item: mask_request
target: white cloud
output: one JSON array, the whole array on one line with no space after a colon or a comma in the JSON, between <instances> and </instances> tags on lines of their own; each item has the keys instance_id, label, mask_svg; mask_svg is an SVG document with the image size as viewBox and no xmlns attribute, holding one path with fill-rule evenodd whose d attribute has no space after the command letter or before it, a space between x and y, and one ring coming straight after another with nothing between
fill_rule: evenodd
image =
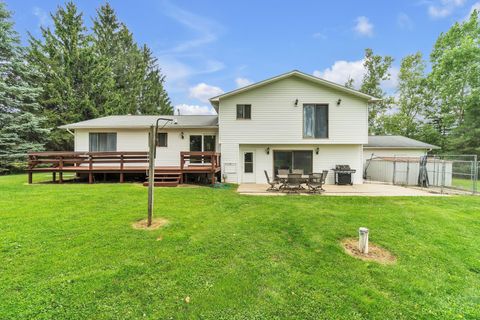
<instances>
[{"instance_id":1,"label":"white cloud","mask_svg":"<svg viewBox=\"0 0 480 320\"><path fill-rule=\"evenodd\" d=\"M32 12L34 16L38 19L38 25L41 26L45 27L51 24L51 20L49 15L46 11L39 7L36 6L32 8Z\"/></svg>"},{"instance_id":2,"label":"white cloud","mask_svg":"<svg viewBox=\"0 0 480 320\"><path fill-rule=\"evenodd\" d=\"M480 2L477 2L473 4L469 12L468 16L466 16L464 20L468 20L475 9L476 11L477 9L477 14L480 14Z\"/></svg>"},{"instance_id":3,"label":"white cloud","mask_svg":"<svg viewBox=\"0 0 480 320\"><path fill-rule=\"evenodd\" d=\"M356 22L354 29L356 33L362 36L369 36L369 37L373 36L373 29L374 27L372 23L371 24L368 18L364 16L360 16L355 20Z\"/></svg>"},{"instance_id":4,"label":"white cloud","mask_svg":"<svg viewBox=\"0 0 480 320\"><path fill-rule=\"evenodd\" d=\"M189 88L189 94L191 98L194 98L199 100L203 102L208 102L208 99L221 94L225 92L221 88L214 86L212 86L202 82L193 87Z\"/></svg>"},{"instance_id":5,"label":"white cloud","mask_svg":"<svg viewBox=\"0 0 480 320\"><path fill-rule=\"evenodd\" d=\"M446 17L450 15L454 12L456 8L463 6L465 4L465 0L439 0L441 1L436 3L438 4L432 4L431 1L428 7L428 13L431 17L436 19L438 18L442 18Z\"/></svg>"},{"instance_id":6,"label":"white cloud","mask_svg":"<svg viewBox=\"0 0 480 320\"><path fill-rule=\"evenodd\" d=\"M344 85L350 78L354 79L354 84L359 85L363 78L365 71L363 66L364 60L351 61L347 61L343 60L337 61L330 67L325 69L322 71L317 70L312 73L316 76L339 84Z\"/></svg>"},{"instance_id":7,"label":"white cloud","mask_svg":"<svg viewBox=\"0 0 480 320\"><path fill-rule=\"evenodd\" d=\"M354 87L358 89L361 84L363 78L365 73L364 60L351 61L347 61L343 60L337 61L330 67L323 70L324 71L315 70L313 73L314 76L318 77L343 85L347 82L350 78L354 80ZM388 92L392 92L396 88L398 84L398 80L399 68L395 66L392 66L389 71L391 75L390 80L382 81L382 88Z\"/></svg>"},{"instance_id":8,"label":"white cloud","mask_svg":"<svg viewBox=\"0 0 480 320\"><path fill-rule=\"evenodd\" d=\"M321 39L323 40L327 39L327 37L324 33L320 32L317 32L313 34L312 37L317 39Z\"/></svg>"},{"instance_id":9,"label":"white cloud","mask_svg":"<svg viewBox=\"0 0 480 320\"><path fill-rule=\"evenodd\" d=\"M244 87L249 85L253 83L252 81L246 78L239 77L235 79L235 81L238 89L239 88Z\"/></svg>"},{"instance_id":10,"label":"white cloud","mask_svg":"<svg viewBox=\"0 0 480 320\"><path fill-rule=\"evenodd\" d=\"M177 114L184 115L215 115L216 113L214 109L210 106L191 105L185 104L179 104L174 106L175 114L176 116Z\"/></svg>"},{"instance_id":11,"label":"white cloud","mask_svg":"<svg viewBox=\"0 0 480 320\"><path fill-rule=\"evenodd\" d=\"M414 24L411 18L406 14L402 12L397 15L397 23L399 27L403 29L412 30L414 26Z\"/></svg>"}]
</instances>

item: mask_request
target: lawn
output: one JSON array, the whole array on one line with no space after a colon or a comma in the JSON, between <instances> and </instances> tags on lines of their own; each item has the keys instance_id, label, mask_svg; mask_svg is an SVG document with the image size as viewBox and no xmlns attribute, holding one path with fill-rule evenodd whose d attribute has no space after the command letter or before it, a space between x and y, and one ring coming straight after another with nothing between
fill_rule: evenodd
<instances>
[{"instance_id":1,"label":"lawn","mask_svg":"<svg viewBox=\"0 0 480 320\"><path fill-rule=\"evenodd\" d=\"M0 319L400 319L480 319L480 197L349 197L301 196L267 197L240 196L232 189L188 188L156 188L155 193L156 215L170 220L168 225L156 231L134 230L130 224L145 217L147 189L138 184L39 184L27 185L25 175L0 177ZM345 254L340 244L343 238L355 236L359 226L370 227L370 240L392 252L397 258L397 264L385 265L358 260Z\"/></svg>"}]
</instances>

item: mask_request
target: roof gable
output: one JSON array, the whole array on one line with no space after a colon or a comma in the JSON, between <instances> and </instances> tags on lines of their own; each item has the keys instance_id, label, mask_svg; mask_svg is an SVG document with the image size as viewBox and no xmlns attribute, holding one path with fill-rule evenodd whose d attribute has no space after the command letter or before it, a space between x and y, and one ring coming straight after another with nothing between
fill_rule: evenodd
<instances>
[{"instance_id":1,"label":"roof gable","mask_svg":"<svg viewBox=\"0 0 480 320\"><path fill-rule=\"evenodd\" d=\"M366 100L370 102L381 101L381 99L371 96L361 92L327 80L320 78L301 72L297 70L293 70L293 71L271 78L225 93L214 97L209 100L216 110L219 107L220 99L222 99L243 93L247 91L255 89L259 87L264 86L277 81L291 77L298 77L311 82L330 88L341 91Z\"/></svg>"}]
</instances>

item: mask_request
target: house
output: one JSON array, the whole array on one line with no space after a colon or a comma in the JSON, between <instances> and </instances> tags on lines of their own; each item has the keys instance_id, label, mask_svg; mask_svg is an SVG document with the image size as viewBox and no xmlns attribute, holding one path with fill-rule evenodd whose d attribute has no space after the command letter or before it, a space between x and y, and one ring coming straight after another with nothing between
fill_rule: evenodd
<instances>
[{"instance_id":1,"label":"house","mask_svg":"<svg viewBox=\"0 0 480 320\"><path fill-rule=\"evenodd\" d=\"M380 100L356 90L316 77L295 70L209 99L218 116L184 115L163 117L176 121L161 122L157 140L156 173L174 172L180 175L178 181L182 181L188 171L199 174L206 173L231 183L265 183L264 169L272 177L281 169L301 169L306 173L329 170L340 164L348 165L357 171L353 176L353 184L361 184L364 161L364 155L379 147L368 137L368 105ZM75 136L75 152L144 152L148 150L149 130L159 116L142 116L129 115L104 117L61 126ZM396 152L397 148L403 152L416 152L420 150L417 145L406 146L398 145L396 137L391 145L385 144L390 152ZM219 168L212 171L201 171L212 163ZM134 164L125 163L124 167L133 170ZM326 183L333 183L331 173ZM425 143L423 151L430 148ZM211 160L218 153L217 160Z\"/></svg>"}]
</instances>

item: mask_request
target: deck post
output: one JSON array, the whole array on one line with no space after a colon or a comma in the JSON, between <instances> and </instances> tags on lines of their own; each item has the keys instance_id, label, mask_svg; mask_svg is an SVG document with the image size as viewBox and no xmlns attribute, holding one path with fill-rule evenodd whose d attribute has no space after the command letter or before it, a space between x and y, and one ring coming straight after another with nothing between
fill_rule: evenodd
<instances>
[{"instance_id":1,"label":"deck post","mask_svg":"<svg viewBox=\"0 0 480 320\"><path fill-rule=\"evenodd\" d=\"M56 182L56 172L52 172L52 182Z\"/></svg>"},{"instance_id":2,"label":"deck post","mask_svg":"<svg viewBox=\"0 0 480 320\"><path fill-rule=\"evenodd\" d=\"M63 182L63 173L61 170L59 173L59 183L62 184Z\"/></svg>"},{"instance_id":3,"label":"deck post","mask_svg":"<svg viewBox=\"0 0 480 320\"><path fill-rule=\"evenodd\" d=\"M31 184L32 184L33 180L33 175L32 171L29 171L28 174L28 183Z\"/></svg>"},{"instance_id":4,"label":"deck post","mask_svg":"<svg viewBox=\"0 0 480 320\"><path fill-rule=\"evenodd\" d=\"M215 174L213 171L211 174L211 179L212 187L214 187L215 183Z\"/></svg>"},{"instance_id":5,"label":"deck post","mask_svg":"<svg viewBox=\"0 0 480 320\"><path fill-rule=\"evenodd\" d=\"M120 183L123 183L124 181L124 172L123 174L124 166L124 157L122 153L120 156Z\"/></svg>"},{"instance_id":6,"label":"deck post","mask_svg":"<svg viewBox=\"0 0 480 320\"><path fill-rule=\"evenodd\" d=\"M89 184L92 184L93 182L93 172L92 174L93 165L92 161L93 161L91 153L89 156L89 172L88 176Z\"/></svg>"}]
</instances>

